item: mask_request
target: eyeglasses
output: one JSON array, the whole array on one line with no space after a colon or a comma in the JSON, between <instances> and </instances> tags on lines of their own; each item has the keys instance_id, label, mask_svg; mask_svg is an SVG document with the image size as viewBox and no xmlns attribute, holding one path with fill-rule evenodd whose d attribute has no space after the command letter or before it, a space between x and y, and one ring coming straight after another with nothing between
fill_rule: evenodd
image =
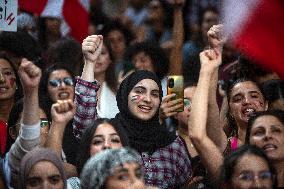
<instances>
[{"instance_id":1,"label":"eyeglasses","mask_svg":"<svg viewBox=\"0 0 284 189\"><path fill-rule=\"evenodd\" d=\"M255 173L249 172L242 173L239 175L239 179L245 181L252 181L257 179L264 180L268 180L272 179L272 173L268 171L263 171L265 172L262 172L258 175L253 174Z\"/></svg>"},{"instance_id":2,"label":"eyeglasses","mask_svg":"<svg viewBox=\"0 0 284 189\"><path fill-rule=\"evenodd\" d=\"M186 98L184 98L184 106L187 107L191 107L192 102L190 102L192 101Z\"/></svg>"},{"instance_id":3,"label":"eyeglasses","mask_svg":"<svg viewBox=\"0 0 284 189\"><path fill-rule=\"evenodd\" d=\"M59 79L54 79L49 81L49 84L53 87L59 87L62 83L63 81L65 85L69 86L73 86L74 84L73 79L70 77L65 77L67 78Z\"/></svg>"},{"instance_id":4,"label":"eyeglasses","mask_svg":"<svg viewBox=\"0 0 284 189\"><path fill-rule=\"evenodd\" d=\"M40 124L41 128L43 128L47 126L50 126L50 122L45 118L40 118Z\"/></svg>"}]
</instances>

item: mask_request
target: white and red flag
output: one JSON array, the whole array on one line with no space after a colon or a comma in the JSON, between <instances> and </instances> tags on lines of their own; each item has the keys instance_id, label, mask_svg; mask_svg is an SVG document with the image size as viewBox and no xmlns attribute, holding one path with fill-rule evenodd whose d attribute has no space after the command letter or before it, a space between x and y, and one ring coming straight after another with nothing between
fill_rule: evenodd
<instances>
[{"instance_id":1,"label":"white and red flag","mask_svg":"<svg viewBox=\"0 0 284 189\"><path fill-rule=\"evenodd\" d=\"M61 18L63 22L61 31L64 35L68 34L80 42L84 41L83 40L88 34L89 17L88 13L89 9L89 0L19 0L19 9L34 13L39 16L54 17Z\"/></svg>"},{"instance_id":2,"label":"white and red flag","mask_svg":"<svg viewBox=\"0 0 284 189\"><path fill-rule=\"evenodd\" d=\"M224 13L223 17L225 24L225 29L231 38L234 44L245 54L253 58L265 67L275 71L284 79L284 0L224 0Z\"/></svg>"}]
</instances>

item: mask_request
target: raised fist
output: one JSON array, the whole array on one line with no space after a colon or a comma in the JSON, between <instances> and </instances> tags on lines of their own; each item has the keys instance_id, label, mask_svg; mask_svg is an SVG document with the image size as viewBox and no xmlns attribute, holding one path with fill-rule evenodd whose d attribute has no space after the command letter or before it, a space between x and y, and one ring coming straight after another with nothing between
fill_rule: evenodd
<instances>
[{"instance_id":1,"label":"raised fist","mask_svg":"<svg viewBox=\"0 0 284 189\"><path fill-rule=\"evenodd\" d=\"M201 67L204 68L213 70L214 69L219 67L222 61L221 58L221 54L220 50L216 49L212 49L208 50L205 50L200 53L200 57Z\"/></svg>"},{"instance_id":2,"label":"raised fist","mask_svg":"<svg viewBox=\"0 0 284 189\"><path fill-rule=\"evenodd\" d=\"M25 58L23 58L20 65L18 72L23 88L24 91L29 91L27 90L32 89L38 87L40 80L41 76L41 72L40 68L39 68L30 61L29 61Z\"/></svg>"},{"instance_id":3,"label":"raised fist","mask_svg":"<svg viewBox=\"0 0 284 189\"><path fill-rule=\"evenodd\" d=\"M52 121L53 122L61 123L66 125L74 116L75 112L75 106L72 100L70 99L68 100L59 100L54 104L53 104L51 109Z\"/></svg>"},{"instance_id":4,"label":"raised fist","mask_svg":"<svg viewBox=\"0 0 284 189\"><path fill-rule=\"evenodd\" d=\"M211 48L222 48L225 42L226 42L226 38L224 34L224 26L221 24L217 25L213 25L209 30L207 33L208 41Z\"/></svg>"},{"instance_id":5,"label":"raised fist","mask_svg":"<svg viewBox=\"0 0 284 189\"><path fill-rule=\"evenodd\" d=\"M103 44L103 36L101 35L90 35L92 36L88 36L85 40L84 38L82 45L82 51L86 62L87 61L89 63L94 63L96 62L98 58L101 53Z\"/></svg>"}]
</instances>

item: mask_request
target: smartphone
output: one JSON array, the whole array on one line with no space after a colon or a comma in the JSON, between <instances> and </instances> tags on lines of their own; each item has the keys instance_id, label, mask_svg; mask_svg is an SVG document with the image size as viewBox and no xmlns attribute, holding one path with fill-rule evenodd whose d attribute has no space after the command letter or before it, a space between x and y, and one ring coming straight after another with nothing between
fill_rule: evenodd
<instances>
[{"instance_id":1,"label":"smartphone","mask_svg":"<svg viewBox=\"0 0 284 189\"><path fill-rule=\"evenodd\" d=\"M175 93L177 95L172 99L184 99L184 80L182 75L169 75L167 81L167 95ZM184 104L183 107L180 108L176 111L180 112L184 111Z\"/></svg>"}]
</instances>

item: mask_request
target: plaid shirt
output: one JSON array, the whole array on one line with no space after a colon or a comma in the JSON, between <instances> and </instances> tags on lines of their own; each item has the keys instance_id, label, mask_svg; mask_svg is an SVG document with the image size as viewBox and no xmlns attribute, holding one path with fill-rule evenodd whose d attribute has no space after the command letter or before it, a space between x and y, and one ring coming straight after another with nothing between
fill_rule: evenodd
<instances>
[{"instance_id":1,"label":"plaid shirt","mask_svg":"<svg viewBox=\"0 0 284 189\"><path fill-rule=\"evenodd\" d=\"M83 80L78 77L77 79L76 77L75 96L76 112L74 117L73 126L73 132L76 138L80 140L85 129L86 128L93 125L94 121L98 118L96 107L97 106L97 102L96 95L97 97L97 92L100 86L96 81L92 83L93 82L88 82Z\"/></svg>"},{"instance_id":2,"label":"plaid shirt","mask_svg":"<svg viewBox=\"0 0 284 189\"><path fill-rule=\"evenodd\" d=\"M180 137L177 137L174 142L167 146L163 148L157 149L154 153L150 154L144 151L141 155L141 161L142 165L145 175L145 180L146 184L156 186L160 188L165 189L177 188L183 185L191 175L191 166L188 154L184 143ZM77 108L73 123L74 133L76 137L80 139L83 132L85 128L93 124L93 121L98 118L96 108L96 94L99 87L97 82L92 83L84 81L78 77L77 82L75 89L75 101Z\"/></svg>"},{"instance_id":3,"label":"plaid shirt","mask_svg":"<svg viewBox=\"0 0 284 189\"><path fill-rule=\"evenodd\" d=\"M191 165L187 151L183 141L182 141L180 137L177 137L174 142L167 146L163 148L156 150L153 154L149 154L145 152L141 153L142 164L145 174L145 178L146 184L156 186L160 188L167 189L178 188L184 184L191 175L192 170Z\"/></svg>"}]
</instances>

